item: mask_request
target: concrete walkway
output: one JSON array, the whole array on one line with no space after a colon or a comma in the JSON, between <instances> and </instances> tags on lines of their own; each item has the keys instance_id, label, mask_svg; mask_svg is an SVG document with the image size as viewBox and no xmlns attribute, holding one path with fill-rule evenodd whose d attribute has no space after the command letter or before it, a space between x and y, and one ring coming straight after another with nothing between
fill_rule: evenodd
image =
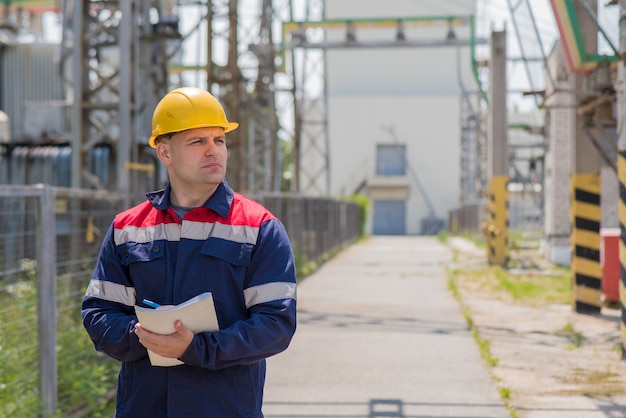
<instances>
[{"instance_id":1,"label":"concrete walkway","mask_svg":"<svg viewBox=\"0 0 626 418\"><path fill-rule=\"evenodd\" d=\"M459 308L448 288L445 267L452 257L452 251L433 237L401 237L372 237L349 248L299 285L298 292L299 321L296 336L287 351L269 359L264 409L265 418L289 418L460 417L509 417Z\"/></svg>"}]
</instances>

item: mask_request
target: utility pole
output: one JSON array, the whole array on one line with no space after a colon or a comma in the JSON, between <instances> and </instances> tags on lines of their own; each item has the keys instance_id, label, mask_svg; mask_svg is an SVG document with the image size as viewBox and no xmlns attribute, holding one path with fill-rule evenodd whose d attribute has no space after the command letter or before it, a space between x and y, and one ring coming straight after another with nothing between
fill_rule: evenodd
<instances>
[{"instance_id":1,"label":"utility pole","mask_svg":"<svg viewBox=\"0 0 626 418\"><path fill-rule=\"evenodd\" d=\"M243 78L238 63L238 34L238 0L229 0L227 5L228 11L228 45L227 62L226 66L229 79L225 86L226 92L222 99L226 108L226 113L229 119L236 121L240 124L239 129L231 132L228 137L229 145L229 151L232 155L229 158L229 173L227 178L231 186L236 190L244 192L248 192L245 174L248 168L246 158L246 148L244 140L248 127L242 110L240 106L243 100Z\"/></svg>"},{"instance_id":2,"label":"utility pole","mask_svg":"<svg viewBox=\"0 0 626 418\"><path fill-rule=\"evenodd\" d=\"M506 66L507 55L506 48L506 31L491 33L491 44L489 80L489 109L487 127L487 176L488 180L486 214L483 230L486 238L488 250L488 260L489 264L505 265L508 260L508 180L507 114L506 95L507 89Z\"/></svg>"}]
</instances>

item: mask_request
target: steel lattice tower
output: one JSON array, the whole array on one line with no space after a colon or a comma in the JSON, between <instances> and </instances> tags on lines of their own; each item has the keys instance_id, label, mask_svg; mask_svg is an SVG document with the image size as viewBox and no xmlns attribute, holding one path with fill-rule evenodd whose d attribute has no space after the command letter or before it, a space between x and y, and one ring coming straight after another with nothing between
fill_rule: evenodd
<instances>
[{"instance_id":1,"label":"steel lattice tower","mask_svg":"<svg viewBox=\"0 0 626 418\"><path fill-rule=\"evenodd\" d=\"M71 117L73 143L72 186L138 192L157 186L161 180L156 158L146 143L150 133L151 113L159 99L170 89L185 84L206 88L221 100L230 119L240 122L241 128L230 134L229 181L235 189L253 193L265 191L300 190L299 166L299 154L310 155L326 141L325 136L300 135L302 128L320 120L311 121L310 104L323 101L324 92L305 93L309 68L319 68L323 60L311 63L312 52L305 52L299 57L291 57L292 73L277 74L277 39L273 31L273 23L293 18L301 10L306 10L300 19L321 19L324 1L303 2L260 0L139 0L117 1L67 0L63 4L64 18L62 70L67 83L67 94L73 103ZM94 173L91 152L97 146L107 146L111 149L110 180L105 185ZM327 163L311 177L324 177ZM291 182L282 180L285 170L293 173ZM327 153L322 145L321 160L327 160ZM150 175L157 166L157 176Z\"/></svg>"}]
</instances>

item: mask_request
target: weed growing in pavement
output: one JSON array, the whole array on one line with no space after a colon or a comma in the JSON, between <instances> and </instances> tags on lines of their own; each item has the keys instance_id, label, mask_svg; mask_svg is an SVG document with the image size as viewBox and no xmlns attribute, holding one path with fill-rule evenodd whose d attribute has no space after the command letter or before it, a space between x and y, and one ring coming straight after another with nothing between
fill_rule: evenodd
<instances>
[{"instance_id":1,"label":"weed growing in pavement","mask_svg":"<svg viewBox=\"0 0 626 418\"><path fill-rule=\"evenodd\" d=\"M463 301L457 284L457 280L459 273L458 269L452 271L448 271L448 286L454 297L460 305L462 309L462 313L471 332L473 337L479 348L480 355L490 368L495 367L498 363L499 359L491 354L490 342L486 339L482 338L478 330L474 325L469 309ZM511 390L507 388L500 388L500 394L505 406L512 418L517 418L517 413L509 401L511 396ZM492 373L492 379L499 381L500 379Z\"/></svg>"},{"instance_id":2,"label":"weed growing in pavement","mask_svg":"<svg viewBox=\"0 0 626 418\"><path fill-rule=\"evenodd\" d=\"M499 390L500 396L504 399L509 399L511 396L511 391L509 388L501 387Z\"/></svg>"},{"instance_id":3,"label":"weed growing in pavement","mask_svg":"<svg viewBox=\"0 0 626 418\"><path fill-rule=\"evenodd\" d=\"M576 349L581 347L584 340L582 333L576 330L571 322L567 322L561 330L560 334L565 336L569 338L572 342L566 348L570 350Z\"/></svg>"},{"instance_id":4,"label":"weed growing in pavement","mask_svg":"<svg viewBox=\"0 0 626 418\"><path fill-rule=\"evenodd\" d=\"M518 415L515 409L509 402L512 395L511 389L506 387L502 386L502 379L494 374L492 374L493 380L497 382L498 386L498 391L501 397L505 403L505 407L509 413L511 418L518 418Z\"/></svg>"},{"instance_id":5,"label":"weed growing in pavement","mask_svg":"<svg viewBox=\"0 0 626 418\"><path fill-rule=\"evenodd\" d=\"M458 271L454 271L449 274L448 286L455 298L460 304L462 307L462 313L473 336L478 345L481 356L486 362L488 364L493 367L498 364L498 359L492 356L490 350L490 344L488 340L482 338L473 323L468 307L463 303L456 281L456 276L458 275Z\"/></svg>"},{"instance_id":6,"label":"weed growing in pavement","mask_svg":"<svg viewBox=\"0 0 626 418\"><path fill-rule=\"evenodd\" d=\"M474 338L478 345L481 356L483 359L489 366L494 367L498 364L499 360L498 358L491 355L490 342L487 340L481 337L476 327L472 326L471 331Z\"/></svg>"}]
</instances>

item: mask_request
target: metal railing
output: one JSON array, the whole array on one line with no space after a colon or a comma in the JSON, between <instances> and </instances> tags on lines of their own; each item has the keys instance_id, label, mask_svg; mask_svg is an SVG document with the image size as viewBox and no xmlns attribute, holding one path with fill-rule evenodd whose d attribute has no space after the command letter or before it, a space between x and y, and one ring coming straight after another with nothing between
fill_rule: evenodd
<instances>
[{"instance_id":1,"label":"metal railing","mask_svg":"<svg viewBox=\"0 0 626 418\"><path fill-rule=\"evenodd\" d=\"M285 226L296 255L306 261L317 260L325 254L357 239L362 234L359 207L354 203L336 200L319 198L305 198L301 196L285 195L261 195L257 200L264 204Z\"/></svg>"},{"instance_id":2,"label":"metal railing","mask_svg":"<svg viewBox=\"0 0 626 418\"><path fill-rule=\"evenodd\" d=\"M449 218L448 223L450 231L451 232L456 234L461 233L482 234L481 230L483 221L484 221L486 208L484 200L472 203L466 204L449 212Z\"/></svg>"},{"instance_id":3,"label":"metal railing","mask_svg":"<svg viewBox=\"0 0 626 418\"><path fill-rule=\"evenodd\" d=\"M93 270L103 236L116 213L142 198L129 197L109 192L61 188L44 185L29 186L0 186L0 417L29 416L51 416L78 417L91 414L90 405L97 405L115 390L118 362L95 351L81 323L80 305ZM285 224L298 260L312 261L357 239L362 234L358 206L350 202L286 195L256 196Z\"/></svg>"}]
</instances>

